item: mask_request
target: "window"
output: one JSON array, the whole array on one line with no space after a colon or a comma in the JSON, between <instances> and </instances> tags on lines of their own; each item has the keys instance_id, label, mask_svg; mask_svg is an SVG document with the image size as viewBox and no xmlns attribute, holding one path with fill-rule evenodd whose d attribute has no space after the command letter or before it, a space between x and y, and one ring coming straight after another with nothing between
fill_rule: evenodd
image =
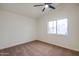
<instances>
[{"instance_id":1,"label":"window","mask_svg":"<svg viewBox=\"0 0 79 59\"><path fill-rule=\"evenodd\" d=\"M48 33L51 34L56 34L63 35L67 35L68 30L67 32L68 25L67 22L68 22L66 18L64 19L53 21L49 21L48 24Z\"/></svg>"},{"instance_id":2,"label":"window","mask_svg":"<svg viewBox=\"0 0 79 59\"><path fill-rule=\"evenodd\" d=\"M55 34L56 32L56 21L50 21L49 23L48 21L48 25L49 29L48 27L48 33L53 34L51 33Z\"/></svg>"},{"instance_id":3,"label":"window","mask_svg":"<svg viewBox=\"0 0 79 59\"><path fill-rule=\"evenodd\" d=\"M67 34L67 19L63 19L61 20L57 20L57 34L59 34L63 35Z\"/></svg>"}]
</instances>

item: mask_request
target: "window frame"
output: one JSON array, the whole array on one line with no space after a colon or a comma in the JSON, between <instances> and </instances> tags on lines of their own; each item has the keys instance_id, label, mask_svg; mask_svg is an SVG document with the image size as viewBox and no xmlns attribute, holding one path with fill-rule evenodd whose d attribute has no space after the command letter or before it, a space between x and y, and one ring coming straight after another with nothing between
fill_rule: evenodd
<instances>
[{"instance_id":1,"label":"window frame","mask_svg":"<svg viewBox=\"0 0 79 59\"><path fill-rule=\"evenodd\" d=\"M48 21L48 23L51 22L56 21L56 28L55 26L56 32L54 33L49 33L49 24L47 24L47 33L49 34L60 35L68 35L69 31L68 31L69 27L68 29L68 19L67 18L63 18L63 19L60 19ZM67 26L66 31L68 32L66 34L58 34L58 28L57 30L58 25L57 27L57 21L62 20L63 20L66 19L67 21L66 20Z\"/></svg>"}]
</instances>

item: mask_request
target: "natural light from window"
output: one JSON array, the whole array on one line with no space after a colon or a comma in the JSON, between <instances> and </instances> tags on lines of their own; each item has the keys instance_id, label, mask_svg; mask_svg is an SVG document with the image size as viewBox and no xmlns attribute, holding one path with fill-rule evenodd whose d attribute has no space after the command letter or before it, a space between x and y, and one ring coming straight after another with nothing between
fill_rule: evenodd
<instances>
[{"instance_id":1,"label":"natural light from window","mask_svg":"<svg viewBox=\"0 0 79 59\"><path fill-rule=\"evenodd\" d=\"M54 34L63 35L67 35L68 33L68 19L66 17L65 19L61 19L53 21L49 21L48 24L48 34Z\"/></svg>"},{"instance_id":2,"label":"natural light from window","mask_svg":"<svg viewBox=\"0 0 79 59\"><path fill-rule=\"evenodd\" d=\"M49 24L48 25L49 29L48 27L48 33L49 33L53 34L51 33L55 34L56 32L56 21L51 21L47 23Z\"/></svg>"}]
</instances>

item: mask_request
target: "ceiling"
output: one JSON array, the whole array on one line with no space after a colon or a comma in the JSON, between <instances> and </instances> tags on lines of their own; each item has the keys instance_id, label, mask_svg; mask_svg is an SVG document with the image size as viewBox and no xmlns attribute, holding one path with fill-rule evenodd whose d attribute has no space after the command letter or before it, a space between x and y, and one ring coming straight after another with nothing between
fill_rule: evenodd
<instances>
[{"instance_id":1,"label":"ceiling","mask_svg":"<svg viewBox=\"0 0 79 59\"><path fill-rule=\"evenodd\" d=\"M53 10L49 8L44 11L46 12L42 12L43 7L33 7L33 5L40 4L44 4L42 3L4 3L2 4L1 2L0 7L0 9L2 9L15 13L28 17L35 19L37 19L44 16L44 14L48 13L48 12ZM52 4L56 7L60 4Z\"/></svg>"}]
</instances>

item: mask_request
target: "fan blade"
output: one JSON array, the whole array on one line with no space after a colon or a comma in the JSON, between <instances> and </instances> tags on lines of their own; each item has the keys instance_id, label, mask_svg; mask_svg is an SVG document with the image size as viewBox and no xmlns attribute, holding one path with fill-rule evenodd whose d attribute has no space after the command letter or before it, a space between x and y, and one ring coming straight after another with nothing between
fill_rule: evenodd
<instances>
[{"instance_id":1,"label":"fan blade","mask_svg":"<svg viewBox=\"0 0 79 59\"><path fill-rule=\"evenodd\" d=\"M52 3L44 3L45 5L48 4L46 5L50 4L54 4Z\"/></svg>"},{"instance_id":2,"label":"fan blade","mask_svg":"<svg viewBox=\"0 0 79 59\"><path fill-rule=\"evenodd\" d=\"M34 5L34 7L42 6L44 5Z\"/></svg>"},{"instance_id":3,"label":"fan blade","mask_svg":"<svg viewBox=\"0 0 79 59\"><path fill-rule=\"evenodd\" d=\"M45 8L43 8L42 12L44 12Z\"/></svg>"},{"instance_id":4,"label":"fan blade","mask_svg":"<svg viewBox=\"0 0 79 59\"><path fill-rule=\"evenodd\" d=\"M49 8L56 9L56 8L50 5L49 4Z\"/></svg>"}]
</instances>

